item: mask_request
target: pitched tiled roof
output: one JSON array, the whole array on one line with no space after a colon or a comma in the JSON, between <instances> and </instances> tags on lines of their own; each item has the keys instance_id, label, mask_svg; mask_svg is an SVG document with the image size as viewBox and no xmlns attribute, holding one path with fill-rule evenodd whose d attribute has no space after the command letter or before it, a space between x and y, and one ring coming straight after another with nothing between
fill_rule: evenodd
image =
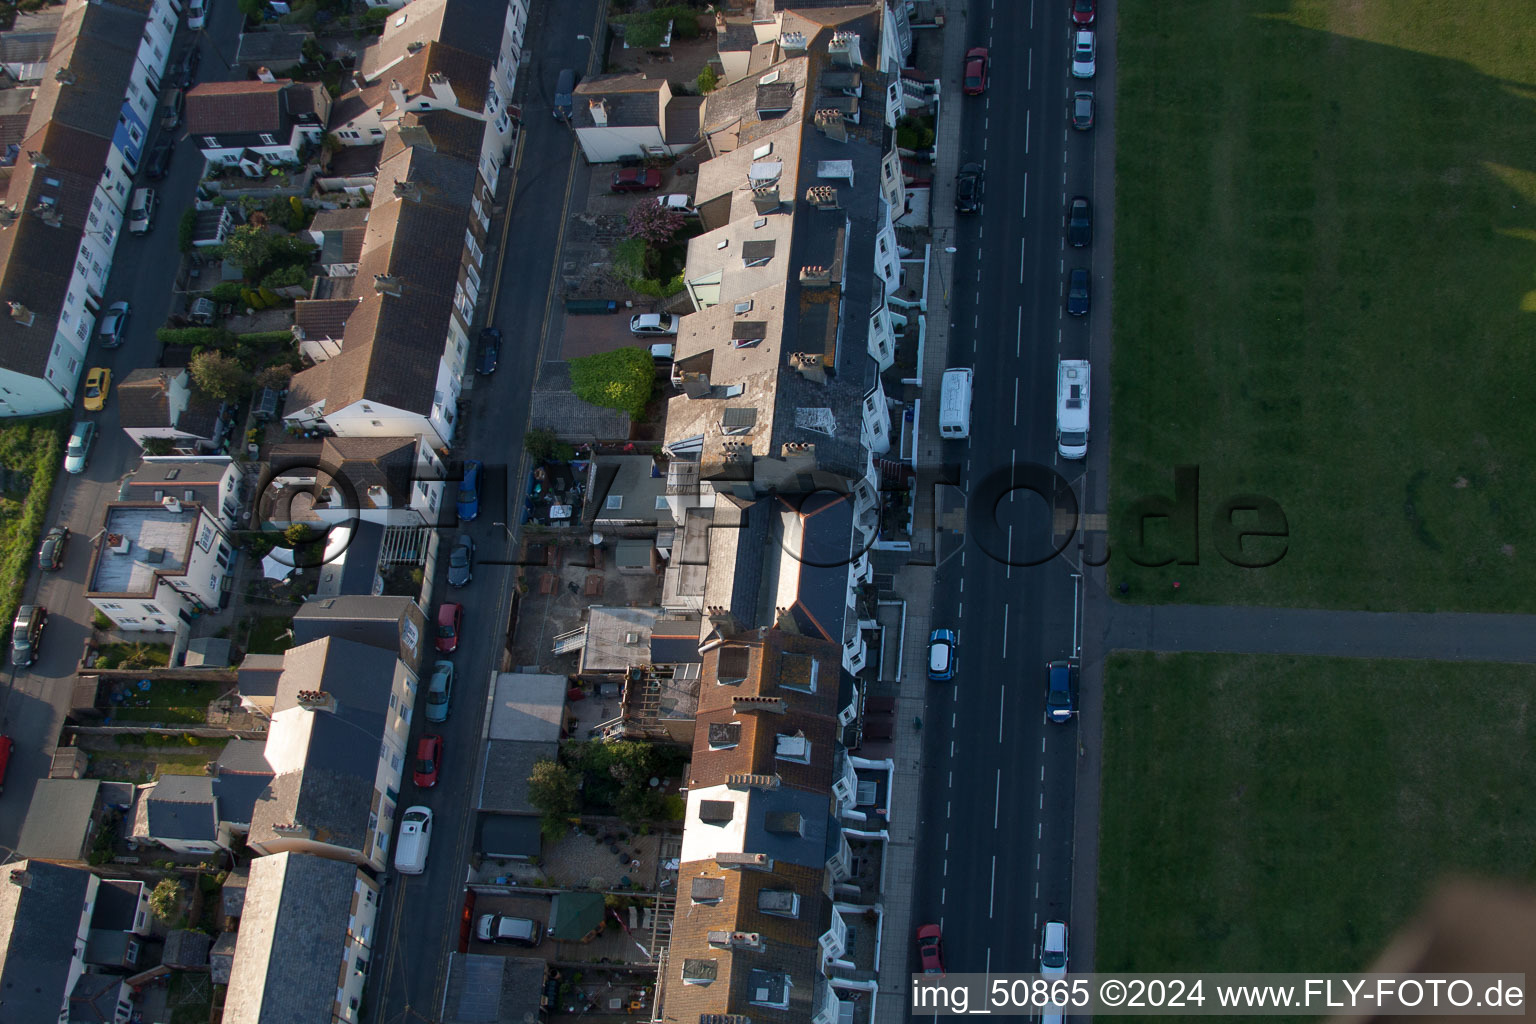
<instances>
[{"instance_id":1,"label":"pitched tiled roof","mask_svg":"<svg viewBox=\"0 0 1536 1024\"><path fill-rule=\"evenodd\" d=\"M370 212L368 207L348 207L331 210L321 210L316 213L308 228L311 232L323 232L329 230L337 230L353 227L360 227L366 224Z\"/></svg>"},{"instance_id":2,"label":"pitched tiled roof","mask_svg":"<svg viewBox=\"0 0 1536 1024\"><path fill-rule=\"evenodd\" d=\"M700 122L704 98L695 96L674 96L667 105L664 114L663 134L666 142L673 145L691 144L699 139Z\"/></svg>"},{"instance_id":3,"label":"pitched tiled roof","mask_svg":"<svg viewBox=\"0 0 1536 1024\"><path fill-rule=\"evenodd\" d=\"M407 8L402 8L387 21L379 41L367 49L359 65L369 77L388 72L387 68L408 57L412 45L434 41L470 53L488 62L497 59L506 12L505 4L492 0L413 0ZM405 23L396 25L402 15Z\"/></svg>"},{"instance_id":4,"label":"pitched tiled roof","mask_svg":"<svg viewBox=\"0 0 1536 1024\"><path fill-rule=\"evenodd\" d=\"M389 99L388 84L382 82L370 84L361 90L353 88L336 99L332 106L328 125L333 129L344 125Z\"/></svg>"},{"instance_id":5,"label":"pitched tiled roof","mask_svg":"<svg viewBox=\"0 0 1536 1024\"><path fill-rule=\"evenodd\" d=\"M400 119L401 131L391 133L386 137L380 163L397 154L401 149L425 141L426 148L473 163L478 160L486 127L484 121L447 111L406 112Z\"/></svg>"},{"instance_id":6,"label":"pitched tiled roof","mask_svg":"<svg viewBox=\"0 0 1536 1024\"><path fill-rule=\"evenodd\" d=\"M259 81L207 82L195 86L186 93L186 117L188 130L192 135L231 133L268 132L280 129L283 123L284 113L282 93L291 80L280 79L270 83Z\"/></svg>"},{"instance_id":7,"label":"pitched tiled roof","mask_svg":"<svg viewBox=\"0 0 1536 1024\"><path fill-rule=\"evenodd\" d=\"M49 64L52 70L37 86L32 125L34 131L52 120L109 141L115 132L127 81L132 73L146 21L144 14L98 4L82 4L70 7L62 18ZM55 75L60 68L67 71L63 82Z\"/></svg>"},{"instance_id":8,"label":"pitched tiled roof","mask_svg":"<svg viewBox=\"0 0 1536 1024\"><path fill-rule=\"evenodd\" d=\"M357 299L301 299L295 302L294 324L304 332L305 337L311 339L340 338L348 318L357 306Z\"/></svg>"},{"instance_id":9,"label":"pitched tiled roof","mask_svg":"<svg viewBox=\"0 0 1536 1024\"><path fill-rule=\"evenodd\" d=\"M5 1011L8 1019L19 1021L56 1020L64 997L90 874L84 870L38 861L16 861L5 866L5 877L0 879L0 931L8 937L0 953L0 991L6 992Z\"/></svg>"},{"instance_id":10,"label":"pitched tiled roof","mask_svg":"<svg viewBox=\"0 0 1536 1024\"><path fill-rule=\"evenodd\" d=\"M207 776L164 775L145 796L148 836L159 839L204 841L216 839L218 829L214 804L213 780Z\"/></svg>"}]
</instances>

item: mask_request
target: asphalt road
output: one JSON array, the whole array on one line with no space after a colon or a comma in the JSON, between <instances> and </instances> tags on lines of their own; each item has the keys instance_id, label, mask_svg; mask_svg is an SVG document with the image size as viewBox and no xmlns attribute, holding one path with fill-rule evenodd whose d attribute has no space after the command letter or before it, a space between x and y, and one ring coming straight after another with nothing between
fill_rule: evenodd
<instances>
[{"instance_id":1,"label":"asphalt road","mask_svg":"<svg viewBox=\"0 0 1536 1024\"><path fill-rule=\"evenodd\" d=\"M457 948L467 868L475 838L472 792L478 773L489 685L505 643L514 570L509 523L516 526L523 487L518 469L543 337L563 219L572 190L583 195L589 171L578 157L573 163L574 134L551 116L551 95L560 68L586 66L590 49L576 35L593 35L597 4L586 0L575 4L537 4L526 36L539 42L520 71L524 134L491 322L503 330L504 342L499 369L492 377L477 377L456 458L481 458L488 468L481 511L475 521L462 527L477 543L477 562L473 582L461 590L449 590L442 569L437 579L438 600L459 600L465 604L464 641L453 657L458 677L450 721L434 729L446 737L440 785L425 793L404 780L399 807L422 802L433 809L435 830L426 873L412 878L389 872L376 935L368 1002L375 1024L436 1019L445 984L449 952ZM412 727L411 750L428 727L419 712ZM443 567L452 531L445 532Z\"/></svg>"},{"instance_id":2,"label":"asphalt road","mask_svg":"<svg viewBox=\"0 0 1536 1024\"><path fill-rule=\"evenodd\" d=\"M108 367L114 384L102 413L85 413L77 402L73 419L95 419L99 433L85 472L74 477L59 471L50 503L48 525L63 524L73 533L62 570L48 575L33 570L25 588L26 601L41 603L51 611L37 662L25 671L4 670L8 683L0 697L0 731L13 737L15 745L0 803L0 851L11 858L38 778L45 777L71 695L76 665L88 636L93 608L83 596L91 553L91 538L100 528L105 504L117 499L121 478L138 464L140 450L120 428L115 384L132 369L156 366L160 350L154 331L164 323L173 299L173 275L178 264L177 231L182 210L191 204L203 161L182 127L176 134L177 143L166 178L149 184L140 173L135 185L152 184L160 195L160 208L150 233L130 235L123 224L101 308L126 297L133 306L124 345L105 351L93 338L86 365ZM202 34L181 27L172 50L172 67L189 45L203 50L199 81L230 79L225 56L235 53L240 17L233 4L215 4ZM145 152L162 136L157 105Z\"/></svg>"},{"instance_id":3,"label":"asphalt road","mask_svg":"<svg viewBox=\"0 0 1536 1024\"><path fill-rule=\"evenodd\" d=\"M971 436L967 442L950 442L945 461L958 464L968 504L966 532L941 549L932 624L959 629L959 669L955 683L934 683L923 734L925 770L915 923L941 922L950 972L1023 972L1037 970L1040 929L1046 920L1070 920L1078 724L1053 725L1043 717L1047 661L1073 656L1077 602L1071 553L1052 557L1051 504L1062 504L1061 486L1075 487L1083 468L1054 453L1056 360L1087 357L1089 317L1067 317L1064 308L1066 276L1073 266L1088 266L1091 249L1072 249L1065 244L1065 209L1071 195L1093 195L1093 133L1069 128L1069 94L1083 86L1110 96L1105 74L1088 84L1071 78L1067 2L972 0L966 46L988 46L993 59L988 94L963 98L960 162L984 161L987 186L982 214L959 218L953 237L940 242L958 250L951 292L949 365L975 367Z\"/></svg>"}]
</instances>

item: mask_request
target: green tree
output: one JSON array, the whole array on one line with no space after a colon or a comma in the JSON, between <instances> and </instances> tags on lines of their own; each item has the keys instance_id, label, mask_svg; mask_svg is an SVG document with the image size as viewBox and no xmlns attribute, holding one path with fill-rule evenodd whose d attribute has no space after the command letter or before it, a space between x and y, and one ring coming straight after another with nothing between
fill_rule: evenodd
<instances>
[{"instance_id":1,"label":"green tree","mask_svg":"<svg viewBox=\"0 0 1536 1024\"><path fill-rule=\"evenodd\" d=\"M576 775L567 767L552 759L542 759L535 762L528 779L528 801L542 813L546 820L568 818L576 814L579 806L580 787Z\"/></svg>"},{"instance_id":2,"label":"green tree","mask_svg":"<svg viewBox=\"0 0 1536 1024\"><path fill-rule=\"evenodd\" d=\"M623 410L634 420L640 420L653 391L655 368L648 349L628 347L569 360L572 392L584 401L596 406Z\"/></svg>"},{"instance_id":3,"label":"green tree","mask_svg":"<svg viewBox=\"0 0 1536 1024\"><path fill-rule=\"evenodd\" d=\"M708 94L718 87L718 76L712 65L706 64L702 71L697 75L696 84L701 94Z\"/></svg>"},{"instance_id":4,"label":"green tree","mask_svg":"<svg viewBox=\"0 0 1536 1024\"><path fill-rule=\"evenodd\" d=\"M174 446L172 439L159 437L146 437L142 443L142 448L145 455L154 456L165 456L170 454Z\"/></svg>"},{"instance_id":5,"label":"green tree","mask_svg":"<svg viewBox=\"0 0 1536 1024\"><path fill-rule=\"evenodd\" d=\"M292 369L285 365L275 365L263 368L255 376L254 383L256 387L269 388L280 390L287 388L291 380L293 373Z\"/></svg>"},{"instance_id":6,"label":"green tree","mask_svg":"<svg viewBox=\"0 0 1536 1024\"><path fill-rule=\"evenodd\" d=\"M149 905L154 916L164 922L170 923L178 914L182 895L180 883L174 878L165 878L156 884L149 897Z\"/></svg>"},{"instance_id":7,"label":"green tree","mask_svg":"<svg viewBox=\"0 0 1536 1024\"><path fill-rule=\"evenodd\" d=\"M555 432L547 428L532 428L525 434L524 449L538 461L568 462L575 457L575 451L572 445L560 440Z\"/></svg>"},{"instance_id":8,"label":"green tree","mask_svg":"<svg viewBox=\"0 0 1536 1024\"><path fill-rule=\"evenodd\" d=\"M199 390L214 398L222 400L235 400L249 393L251 382L250 374L233 358L217 352L206 351L193 356L189 369L193 382Z\"/></svg>"},{"instance_id":9,"label":"green tree","mask_svg":"<svg viewBox=\"0 0 1536 1024\"><path fill-rule=\"evenodd\" d=\"M190 253L193 248L193 241L198 211L190 206L181 216L178 226L178 248L183 253Z\"/></svg>"},{"instance_id":10,"label":"green tree","mask_svg":"<svg viewBox=\"0 0 1536 1024\"><path fill-rule=\"evenodd\" d=\"M241 267L249 278L253 278L272 260L274 239L262 227L250 224L245 224L237 227L228 234L223 244L224 258Z\"/></svg>"},{"instance_id":11,"label":"green tree","mask_svg":"<svg viewBox=\"0 0 1536 1024\"><path fill-rule=\"evenodd\" d=\"M284 540L293 548L299 547L309 542L313 536L313 532L308 525L301 523L294 523L286 528L283 533Z\"/></svg>"}]
</instances>

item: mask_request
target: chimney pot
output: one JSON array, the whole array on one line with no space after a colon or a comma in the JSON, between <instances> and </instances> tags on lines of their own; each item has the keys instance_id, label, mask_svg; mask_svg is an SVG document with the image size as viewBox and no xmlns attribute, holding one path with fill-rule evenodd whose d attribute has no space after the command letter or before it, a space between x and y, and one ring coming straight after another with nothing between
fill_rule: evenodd
<instances>
[{"instance_id":1,"label":"chimney pot","mask_svg":"<svg viewBox=\"0 0 1536 1024\"><path fill-rule=\"evenodd\" d=\"M8 303L11 317L23 326L31 326L35 319L35 314L19 301L12 300Z\"/></svg>"},{"instance_id":2,"label":"chimney pot","mask_svg":"<svg viewBox=\"0 0 1536 1024\"><path fill-rule=\"evenodd\" d=\"M377 274L373 277L375 290L378 294L387 296L398 297L402 294L403 286L403 278L393 275Z\"/></svg>"},{"instance_id":3,"label":"chimney pot","mask_svg":"<svg viewBox=\"0 0 1536 1024\"><path fill-rule=\"evenodd\" d=\"M263 83L272 84L276 82L275 76L271 70L265 66L261 66L256 69L257 78Z\"/></svg>"}]
</instances>

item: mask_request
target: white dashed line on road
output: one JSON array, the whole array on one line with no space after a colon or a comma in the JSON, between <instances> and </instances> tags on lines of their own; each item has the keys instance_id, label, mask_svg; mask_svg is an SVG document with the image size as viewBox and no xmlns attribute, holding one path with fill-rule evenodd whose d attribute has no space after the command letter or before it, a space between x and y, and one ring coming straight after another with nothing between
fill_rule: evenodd
<instances>
[{"instance_id":1,"label":"white dashed line on road","mask_svg":"<svg viewBox=\"0 0 1536 1024\"><path fill-rule=\"evenodd\" d=\"M998 827L1000 808L1001 770L997 769L995 794L994 813L994 830Z\"/></svg>"},{"instance_id":2,"label":"white dashed line on road","mask_svg":"<svg viewBox=\"0 0 1536 1024\"><path fill-rule=\"evenodd\" d=\"M1003 725L1004 719L1003 717L1006 689L1000 689L999 694L999 712L998 721L999 729L998 740L1001 745L1003 742Z\"/></svg>"}]
</instances>

